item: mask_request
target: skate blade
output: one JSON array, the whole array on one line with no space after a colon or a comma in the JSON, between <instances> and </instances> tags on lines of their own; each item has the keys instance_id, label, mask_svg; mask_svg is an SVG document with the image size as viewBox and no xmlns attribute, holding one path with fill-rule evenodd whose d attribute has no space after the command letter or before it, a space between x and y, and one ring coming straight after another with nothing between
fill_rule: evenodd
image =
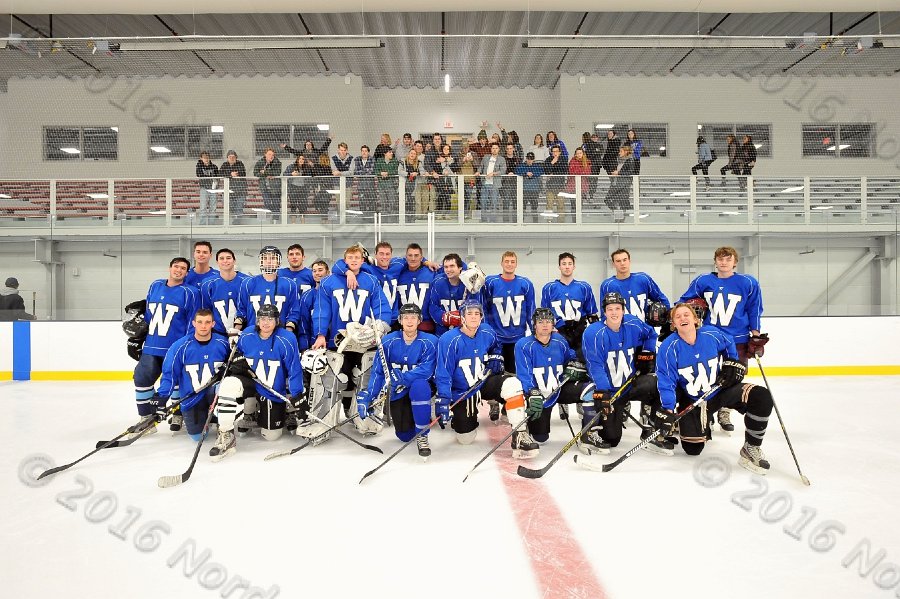
<instances>
[{"instance_id":1,"label":"skate blade","mask_svg":"<svg viewBox=\"0 0 900 599\"><path fill-rule=\"evenodd\" d=\"M731 437L733 432L734 432L734 427L732 426L731 430L724 428L720 423L719 427L722 433L726 436Z\"/></svg>"},{"instance_id":2,"label":"skate blade","mask_svg":"<svg viewBox=\"0 0 900 599\"><path fill-rule=\"evenodd\" d=\"M741 457L738 462L739 465L751 472L763 476L767 475L769 470L756 465L751 460Z\"/></svg>"},{"instance_id":3,"label":"skate blade","mask_svg":"<svg viewBox=\"0 0 900 599\"><path fill-rule=\"evenodd\" d=\"M576 464L578 466L586 470L598 472L602 472L603 463L589 457L581 456L577 454L573 456L573 460Z\"/></svg>"},{"instance_id":4,"label":"skate blade","mask_svg":"<svg viewBox=\"0 0 900 599\"><path fill-rule=\"evenodd\" d=\"M531 450L513 449L512 454L513 458L518 459L531 459L535 457L539 454L539 449Z\"/></svg>"}]
</instances>

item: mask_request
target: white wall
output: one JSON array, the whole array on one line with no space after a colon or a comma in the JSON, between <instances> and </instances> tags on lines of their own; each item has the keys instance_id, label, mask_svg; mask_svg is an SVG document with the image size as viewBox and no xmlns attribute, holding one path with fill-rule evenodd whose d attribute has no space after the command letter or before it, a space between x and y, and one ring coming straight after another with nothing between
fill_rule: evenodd
<instances>
[{"instance_id":1,"label":"white wall","mask_svg":"<svg viewBox=\"0 0 900 599\"><path fill-rule=\"evenodd\" d=\"M0 324L0 372L11 372L13 368L12 337L12 331L13 327L12 323L4 322Z\"/></svg>"}]
</instances>

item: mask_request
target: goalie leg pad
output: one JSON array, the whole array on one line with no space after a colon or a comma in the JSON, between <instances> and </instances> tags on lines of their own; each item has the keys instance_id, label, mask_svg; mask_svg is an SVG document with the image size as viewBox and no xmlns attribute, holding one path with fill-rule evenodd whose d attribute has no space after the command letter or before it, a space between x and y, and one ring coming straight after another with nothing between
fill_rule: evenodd
<instances>
[{"instance_id":1,"label":"goalie leg pad","mask_svg":"<svg viewBox=\"0 0 900 599\"><path fill-rule=\"evenodd\" d=\"M322 418L322 422L311 420L298 428L296 432L297 435L305 438L312 439L322 435L327 430L340 422L342 407L340 402L334 402L328 411Z\"/></svg>"}]
</instances>

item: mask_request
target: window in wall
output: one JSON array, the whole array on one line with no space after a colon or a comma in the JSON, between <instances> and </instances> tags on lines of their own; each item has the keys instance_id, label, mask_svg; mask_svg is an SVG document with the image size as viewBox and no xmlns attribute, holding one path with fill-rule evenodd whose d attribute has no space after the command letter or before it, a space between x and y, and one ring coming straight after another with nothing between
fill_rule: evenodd
<instances>
[{"instance_id":1,"label":"window in wall","mask_svg":"<svg viewBox=\"0 0 900 599\"><path fill-rule=\"evenodd\" d=\"M118 160L118 127L45 127L43 131L43 159L53 161L76 160Z\"/></svg>"},{"instance_id":2,"label":"window in wall","mask_svg":"<svg viewBox=\"0 0 900 599\"><path fill-rule=\"evenodd\" d=\"M756 149L758 158L772 158L772 148L771 135L772 126L768 124L726 123L707 123L698 125L698 136L703 136L711 148L715 149L718 158L728 160L726 135L733 135L738 146L742 145L745 134L750 136Z\"/></svg>"},{"instance_id":3,"label":"window in wall","mask_svg":"<svg viewBox=\"0 0 900 599\"><path fill-rule=\"evenodd\" d=\"M623 141L627 138L628 129L634 129L637 138L642 141L642 158L657 157L665 157L669 156L668 139L668 125L664 123L642 123L638 122L628 123L612 123L608 121L594 123L594 131L599 134L600 142L604 144L607 138L607 132L611 129L615 131L619 139Z\"/></svg>"},{"instance_id":4,"label":"window in wall","mask_svg":"<svg viewBox=\"0 0 900 599\"><path fill-rule=\"evenodd\" d=\"M873 123L850 123L846 124L802 124L802 147L803 157L816 157L865 158L872 156L875 143L875 128Z\"/></svg>"},{"instance_id":5,"label":"window in wall","mask_svg":"<svg viewBox=\"0 0 900 599\"><path fill-rule=\"evenodd\" d=\"M177 125L173 126L149 126L149 159L154 160L179 159L197 159L202 151L208 151L212 160L224 159L224 127L215 125Z\"/></svg>"},{"instance_id":6,"label":"window in wall","mask_svg":"<svg viewBox=\"0 0 900 599\"><path fill-rule=\"evenodd\" d=\"M330 126L326 123L303 123L299 124L262 124L254 125L254 147L256 156L261 157L268 146L280 151L279 145L283 143L296 149L302 150L307 140L313 141L314 147L319 148L323 145L329 134Z\"/></svg>"}]
</instances>

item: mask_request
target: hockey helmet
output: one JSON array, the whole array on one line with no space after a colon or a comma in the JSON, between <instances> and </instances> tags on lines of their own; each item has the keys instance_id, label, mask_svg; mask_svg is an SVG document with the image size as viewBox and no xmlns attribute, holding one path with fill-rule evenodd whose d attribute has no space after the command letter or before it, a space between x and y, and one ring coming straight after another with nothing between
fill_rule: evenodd
<instances>
[{"instance_id":1,"label":"hockey helmet","mask_svg":"<svg viewBox=\"0 0 900 599\"><path fill-rule=\"evenodd\" d=\"M708 311L708 304L705 299L698 297L689 299L681 303L690 307L694 312L699 320L703 322Z\"/></svg>"},{"instance_id":2,"label":"hockey helmet","mask_svg":"<svg viewBox=\"0 0 900 599\"><path fill-rule=\"evenodd\" d=\"M535 309L532 318L532 322L535 327L538 321L549 321L555 325L556 318L553 312L550 308L543 307L539 307Z\"/></svg>"},{"instance_id":3,"label":"hockey helmet","mask_svg":"<svg viewBox=\"0 0 900 599\"><path fill-rule=\"evenodd\" d=\"M660 327L669 322L669 310L662 302L649 302L645 309L645 320L647 324L653 327Z\"/></svg>"},{"instance_id":4,"label":"hockey helmet","mask_svg":"<svg viewBox=\"0 0 900 599\"><path fill-rule=\"evenodd\" d=\"M466 314L470 311L477 310L480 315L484 316L484 311L482 305L476 300L472 299L468 299L459 304L459 313L461 317L465 317Z\"/></svg>"},{"instance_id":5,"label":"hockey helmet","mask_svg":"<svg viewBox=\"0 0 900 599\"><path fill-rule=\"evenodd\" d=\"M279 248L273 245L267 245L262 248L259 253L260 268L260 272L267 274L274 274L281 265L282 258L282 254ZM277 263L274 267L263 259L268 255L274 255L277 259Z\"/></svg>"},{"instance_id":6,"label":"hockey helmet","mask_svg":"<svg viewBox=\"0 0 900 599\"><path fill-rule=\"evenodd\" d=\"M256 319L258 322L260 318L267 317L273 318L278 322L280 315L278 308L272 304L262 304L256 313Z\"/></svg>"},{"instance_id":7,"label":"hockey helmet","mask_svg":"<svg viewBox=\"0 0 900 599\"><path fill-rule=\"evenodd\" d=\"M413 303L407 303L402 305L399 309L399 316L401 317L405 314L415 314L421 322L422 318L422 313L421 308L417 305Z\"/></svg>"},{"instance_id":8,"label":"hockey helmet","mask_svg":"<svg viewBox=\"0 0 900 599\"><path fill-rule=\"evenodd\" d=\"M626 307L626 303L622 295L617 292L608 292L603 296L602 303L602 308L605 312L606 307L611 304L620 304L625 311Z\"/></svg>"}]
</instances>

